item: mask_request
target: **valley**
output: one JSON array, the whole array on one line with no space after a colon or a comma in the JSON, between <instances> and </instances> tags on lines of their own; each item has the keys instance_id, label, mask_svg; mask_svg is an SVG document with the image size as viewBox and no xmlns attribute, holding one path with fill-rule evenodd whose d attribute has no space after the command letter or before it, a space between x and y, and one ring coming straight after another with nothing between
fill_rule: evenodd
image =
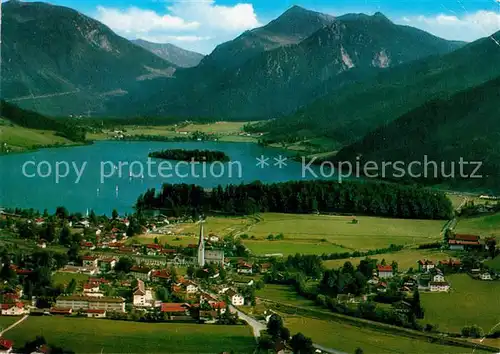
<instances>
[{"instance_id":1,"label":"valley","mask_svg":"<svg viewBox=\"0 0 500 354\"><path fill-rule=\"evenodd\" d=\"M478 12L437 10L435 3L396 4L383 1L361 7L339 3L333 8L303 0L303 6L257 1L148 2L104 1L98 5L60 0L56 4L12 0L2 2L0 129L0 353L241 353L268 354L497 353L500 349L500 247L499 151L500 35L495 4L466 4Z\"/></svg>"}]
</instances>

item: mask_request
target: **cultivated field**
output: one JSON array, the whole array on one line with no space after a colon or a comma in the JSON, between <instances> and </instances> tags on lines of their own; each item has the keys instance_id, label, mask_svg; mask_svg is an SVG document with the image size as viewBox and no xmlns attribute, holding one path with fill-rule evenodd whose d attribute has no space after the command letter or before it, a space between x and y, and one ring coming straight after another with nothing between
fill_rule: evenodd
<instances>
[{"instance_id":1,"label":"cultivated field","mask_svg":"<svg viewBox=\"0 0 500 354\"><path fill-rule=\"evenodd\" d=\"M344 251L353 250L364 250L387 247L391 244L403 244L407 245L432 242L440 239L440 233L445 221L425 220L411 220L368 217L357 217L358 223L353 225L351 216L340 216L281 214L266 213L261 215L261 220L248 228L245 233L258 239L264 240L270 234L283 233L287 242L300 243L301 253L315 253L327 246L320 244L321 240L337 246L344 247ZM312 244L313 252L308 252L308 244ZM268 246L274 248L273 244L273 240Z\"/></svg>"},{"instance_id":2,"label":"cultivated field","mask_svg":"<svg viewBox=\"0 0 500 354\"><path fill-rule=\"evenodd\" d=\"M286 240L282 241L274 240L275 241L263 240L258 241L250 240L245 240L244 243L255 255L278 254L282 254L283 256L294 255L298 253L303 254L313 254L334 253L348 252L351 250L340 246L332 244L326 241L322 242L319 240Z\"/></svg>"},{"instance_id":3,"label":"cultivated field","mask_svg":"<svg viewBox=\"0 0 500 354\"><path fill-rule=\"evenodd\" d=\"M17 346L24 344L27 340L32 340L38 335L43 335L48 343L78 352L95 353L214 353L232 350L236 353L252 353L255 346L255 341L248 326L232 326L166 323L142 323L96 319L55 317L31 317L4 335L8 339L13 340Z\"/></svg>"},{"instance_id":4,"label":"cultivated field","mask_svg":"<svg viewBox=\"0 0 500 354\"><path fill-rule=\"evenodd\" d=\"M125 135L142 135L163 136L168 138L183 137L189 136L193 133L198 131L208 134L212 134L217 137L219 141L238 142L257 142L257 138L244 135L239 135L243 132L243 128L246 122L215 122L217 123L205 124L198 124L158 126L126 126L116 129L121 129L125 130ZM88 134L87 138L91 140L103 140L111 138L115 135L112 131L96 134Z\"/></svg>"},{"instance_id":5,"label":"cultivated field","mask_svg":"<svg viewBox=\"0 0 500 354\"><path fill-rule=\"evenodd\" d=\"M298 295L292 286L271 284L267 284L261 289L256 292L256 297L294 306L303 307L312 307L316 309L319 309L312 300L309 300Z\"/></svg>"},{"instance_id":6,"label":"cultivated field","mask_svg":"<svg viewBox=\"0 0 500 354\"><path fill-rule=\"evenodd\" d=\"M454 231L458 233L469 233L483 236L500 236L500 213L497 214L466 218L461 218L456 226Z\"/></svg>"},{"instance_id":7,"label":"cultivated field","mask_svg":"<svg viewBox=\"0 0 500 354\"><path fill-rule=\"evenodd\" d=\"M381 254L370 256L370 258L380 260L385 259L386 263L389 264L393 261L397 262L400 270L408 270L411 266L414 269L418 269L417 261L420 259L427 259L436 262L448 259L452 256L450 252L446 252L439 250L430 250L406 249L398 252ZM323 262L324 266L328 268L337 268L342 266L346 261L350 261L354 266L358 265L361 260L367 257L356 257L356 258L333 260L328 260Z\"/></svg>"},{"instance_id":8,"label":"cultivated field","mask_svg":"<svg viewBox=\"0 0 500 354\"><path fill-rule=\"evenodd\" d=\"M472 280L468 275L463 274L447 276L447 279L451 284L452 289L450 293L421 293L421 298L422 304L425 310L425 317L422 323L438 324L441 331L445 331L460 332L463 327L475 324L481 327L487 332L500 322L500 282Z\"/></svg>"}]
</instances>

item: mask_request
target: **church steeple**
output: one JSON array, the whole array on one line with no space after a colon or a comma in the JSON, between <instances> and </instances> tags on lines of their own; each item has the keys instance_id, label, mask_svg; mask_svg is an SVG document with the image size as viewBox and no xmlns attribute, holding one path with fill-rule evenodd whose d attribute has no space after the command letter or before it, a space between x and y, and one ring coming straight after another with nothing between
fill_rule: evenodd
<instances>
[{"instance_id":1,"label":"church steeple","mask_svg":"<svg viewBox=\"0 0 500 354\"><path fill-rule=\"evenodd\" d=\"M204 219L200 219L200 233L198 247L198 265L202 268L205 264L205 253L204 234Z\"/></svg>"}]
</instances>

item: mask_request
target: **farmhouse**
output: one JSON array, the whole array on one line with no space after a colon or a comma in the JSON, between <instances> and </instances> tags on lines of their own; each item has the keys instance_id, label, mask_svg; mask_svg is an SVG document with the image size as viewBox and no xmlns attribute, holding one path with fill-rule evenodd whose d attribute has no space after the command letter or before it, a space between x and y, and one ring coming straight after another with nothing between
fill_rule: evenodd
<instances>
[{"instance_id":1,"label":"farmhouse","mask_svg":"<svg viewBox=\"0 0 500 354\"><path fill-rule=\"evenodd\" d=\"M131 268L130 273L130 274L136 278L140 279L144 281L150 281L151 277L152 269L145 267L144 267L135 266Z\"/></svg>"},{"instance_id":2,"label":"farmhouse","mask_svg":"<svg viewBox=\"0 0 500 354\"><path fill-rule=\"evenodd\" d=\"M181 316L187 315L189 314L188 307L190 306L184 303L162 303L161 306L161 311L170 315L174 315Z\"/></svg>"},{"instance_id":3,"label":"farmhouse","mask_svg":"<svg viewBox=\"0 0 500 354\"><path fill-rule=\"evenodd\" d=\"M393 277L393 271L392 266L388 265L378 265L377 268L379 278L388 278Z\"/></svg>"},{"instance_id":4,"label":"farmhouse","mask_svg":"<svg viewBox=\"0 0 500 354\"><path fill-rule=\"evenodd\" d=\"M152 274L151 278L153 282L158 282L163 281L170 280L171 276L171 274L166 270L159 270L157 271L153 271Z\"/></svg>"},{"instance_id":5,"label":"farmhouse","mask_svg":"<svg viewBox=\"0 0 500 354\"><path fill-rule=\"evenodd\" d=\"M252 264L246 263L247 262L242 262L238 264L237 269L237 273L242 274L252 274L253 272L253 268Z\"/></svg>"},{"instance_id":6,"label":"farmhouse","mask_svg":"<svg viewBox=\"0 0 500 354\"><path fill-rule=\"evenodd\" d=\"M95 283L87 282L89 283L84 284L83 289L84 294L91 293L99 293L100 291L99 284Z\"/></svg>"},{"instance_id":7,"label":"farmhouse","mask_svg":"<svg viewBox=\"0 0 500 354\"><path fill-rule=\"evenodd\" d=\"M464 234L455 234L453 237L448 240L449 248L452 250L467 250L473 248L477 248L481 247L481 245L479 241L480 237L480 236Z\"/></svg>"},{"instance_id":8,"label":"farmhouse","mask_svg":"<svg viewBox=\"0 0 500 354\"><path fill-rule=\"evenodd\" d=\"M27 312L24 307L24 304L20 302L16 302L18 303L10 304L2 304L0 305L1 309L1 315L14 316L18 316L23 315Z\"/></svg>"},{"instance_id":9,"label":"farmhouse","mask_svg":"<svg viewBox=\"0 0 500 354\"><path fill-rule=\"evenodd\" d=\"M65 316L73 314L72 313L72 309L70 308L60 308L54 307L50 309L50 314L55 315L65 315Z\"/></svg>"},{"instance_id":10,"label":"farmhouse","mask_svg":"<svg viewBox=\"0 0 500 354\"><path fill-rule=\"evenodd\" d=\"M450 287L448 282L446 282L444 276L442 275L434 275L433 280L429 283L430 291L433 292L445 292L449 291Z\"/></svg>"}]
</instances>

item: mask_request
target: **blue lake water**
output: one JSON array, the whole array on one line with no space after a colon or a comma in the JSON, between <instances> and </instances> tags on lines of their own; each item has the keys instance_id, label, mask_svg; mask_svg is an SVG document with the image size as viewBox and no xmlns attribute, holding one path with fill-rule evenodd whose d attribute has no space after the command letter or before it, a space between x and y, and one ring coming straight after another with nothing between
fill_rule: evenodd
<instances>
[{"instance_id":1,"label":"blue lake water","mask_svg":"<svg viewBox=\"0 0 500 354\"><path fill-rule=\"evenodd\" d=\"M165 183L179 183L196 184L207 188L219 185L246 183L258 180L267 183L317 178L307 171L304 177L302 163L288 159L281 167L275 165L280 155L285 155L282 150L264 147L250 143L199 142L98 142L92 145L64 148L45 149L34 152L0 156L0 206L7 207L36 208L41 211L45 208L52 212L58 206L65 206L72 212L82 212L92 209L99 214L110 214L114 208L123 213L132 211L138 196L149 188L159 189ZM231 163L217 164L198 164L194 166L179 162L150 159L148 165L148 152L170 148L219 150L227 154L231 159ZM264 168L256 166L261 155L268 159ZM60 171L57 180L56 165Z\"/></svg>"}]
</instances>

